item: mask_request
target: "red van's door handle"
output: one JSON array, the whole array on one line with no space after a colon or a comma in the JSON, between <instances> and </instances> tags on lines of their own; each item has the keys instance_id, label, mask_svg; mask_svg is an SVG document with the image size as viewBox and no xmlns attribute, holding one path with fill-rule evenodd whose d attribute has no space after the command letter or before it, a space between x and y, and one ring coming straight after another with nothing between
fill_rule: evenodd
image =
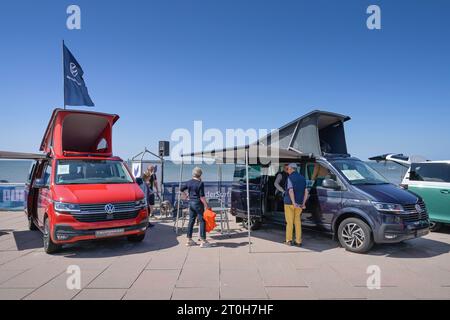
<instances>
[{"instance_id":1,"label":"red van's door handle","mask_svg":"<svg viewBox=\"0 0 450 320\"><path fill-rule=\"evenodd\" d=\"M448 190L441 190L441 193L444 194L450 194L450 191Z\"/></svg>"}]
</instances>

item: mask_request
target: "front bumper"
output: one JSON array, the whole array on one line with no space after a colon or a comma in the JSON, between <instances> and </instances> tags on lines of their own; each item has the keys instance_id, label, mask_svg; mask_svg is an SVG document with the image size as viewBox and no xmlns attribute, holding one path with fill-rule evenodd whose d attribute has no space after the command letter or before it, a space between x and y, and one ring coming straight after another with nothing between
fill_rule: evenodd
<instances>
[{"instance_id":1,"label":"front bumper","mask_svg":"<svg viewBox=\"0 0 450 320\"><path fill-rule=\"evenodd\" d=\"M375 235L375 242L380 243L396 243L417 238L422 237L426 235L431 231L429 229L430 225L429 220L421 220L410 223L390 224L385 223L381 225L378 231Z\"/></svg>"},{"instance_id":2,"label":"front bumper","mask_svg":"<svg viewBox=\"0 0 450 320\"><path fill-rule=\"evenodd\" d=\"M54 226L52 238L55 243L62 244L72 243L85 240L103 239L107 238L127 236L129 235L140 234L146 231L148 226L148 220L145 220L139 224L126 226L122 227L112 228L106 228L92 229L84 230L76 229L70 225L58 224ZM121 231L118 233L113 231L119 230ZM105 235L99 236L100 233Z\"/></svg>"}]
</instances>

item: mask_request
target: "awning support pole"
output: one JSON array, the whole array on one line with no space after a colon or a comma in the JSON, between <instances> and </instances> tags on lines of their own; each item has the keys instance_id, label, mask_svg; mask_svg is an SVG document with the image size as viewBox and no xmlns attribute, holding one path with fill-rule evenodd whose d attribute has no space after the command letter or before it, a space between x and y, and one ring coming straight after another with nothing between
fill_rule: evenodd
<instances>
[{"instance_id":1,"label":"awning support pole","mask_svg":"<svg viewBox=\"0 0 450 320\"><path fill-rule=\"evenodd\" d=\"M179 183L178 197L176 222L175 231L178 236L179 215L180 215L181 196L182 181L184 164L183 158L182 158L180 170Z\"/></svg>"},{"instance_id":2,"label":"awning support pole","mask_svg":"<svg viewBox=\"0 0 450 320\"><path fill-rule=\"evenodd\" d=\"M246 164L246 182L247 202L247 221L248 235L249 249L249 253L253 252L252 251L251 234L251 223L250 204L250 197L249 178L249 150L247 147L246 152L245 162Z\"/></svg>"}]
</instances>

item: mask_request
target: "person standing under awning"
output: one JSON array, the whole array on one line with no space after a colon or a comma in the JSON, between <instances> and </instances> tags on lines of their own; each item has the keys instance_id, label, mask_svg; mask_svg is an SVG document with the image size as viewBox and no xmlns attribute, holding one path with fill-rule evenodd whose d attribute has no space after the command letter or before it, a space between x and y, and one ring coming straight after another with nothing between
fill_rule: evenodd
<instances>
[{"instance_id":1,"label":"person standing under awning","mask_svg":"<svg viewBox=\"0 0 450 320\"><path fill-rule=\"evenodd\" d=\"M205 197L204 183L201 181L202 172L201 168L197 167L193 169L192 174L193 178L181 187L181 192L188 191L189 203L189 220L187 236L188 240L186 244L188 246L192 246L197 244L192 240L194 226L197 219L200 225L200 229L201 247L206 248L210 246L210 245L206 239L205 221L203 215L206 209L209 209L209 207Z\"/></svg>"},{"instance_id":2,"label":"person standing under awning","mask_svg":"<svg viewBox=\"0 0 450 320\"><path fill-rule=\"evenodd\" d=\"M306 186L306 179L301 174L297 172L298 164L292 163L288 165L288 176L286 184L286 190L284 198L286 225L286 245L292 245L293 231L295 225L295 243L298 247L302 245L302 241L301 218L302 210L306 208L306 201L308 197L308 192Z\"/></svg>"}]
</instances>

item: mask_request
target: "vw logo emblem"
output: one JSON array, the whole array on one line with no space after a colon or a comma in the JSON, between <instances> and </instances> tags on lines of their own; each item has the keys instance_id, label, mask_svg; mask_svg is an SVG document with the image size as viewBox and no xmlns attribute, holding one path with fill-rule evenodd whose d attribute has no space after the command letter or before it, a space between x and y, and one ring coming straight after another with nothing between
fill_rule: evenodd
<instances>
[{"instance_id":1,"label":"vw logo emblem","mask_svg":"<svg viewBox=\"0 0 450 320\"><path fill-rule=\"evenodd\" d=\"M418 213L421 213L422 211L422 209L420 205L418 203L417 205L416 203L415 208Z\"/></svg>"},{"instance_id":2,"label":"vw logo emblem","mask_svg":"<svg viewBox=\"0 0 450 320\"><path fill-rule=\"evenodd\" d=\"M71 63L70 64L70 71L73 76L76 77L78 76L78 69L76 65L77 64Z\"/></svg>"},{"instance_id":3,"label":"vw logo emblem","mask_svg":"<svg viewBox=\"0 0 450 320\"><path fill-rule=\"evenodd\" d=\"M110 215L114 214L115 210L115 209L114 205L110 204L106 204L108 205L105 205L105 212L109 215Z\"/></svg>"}]
</instances>

